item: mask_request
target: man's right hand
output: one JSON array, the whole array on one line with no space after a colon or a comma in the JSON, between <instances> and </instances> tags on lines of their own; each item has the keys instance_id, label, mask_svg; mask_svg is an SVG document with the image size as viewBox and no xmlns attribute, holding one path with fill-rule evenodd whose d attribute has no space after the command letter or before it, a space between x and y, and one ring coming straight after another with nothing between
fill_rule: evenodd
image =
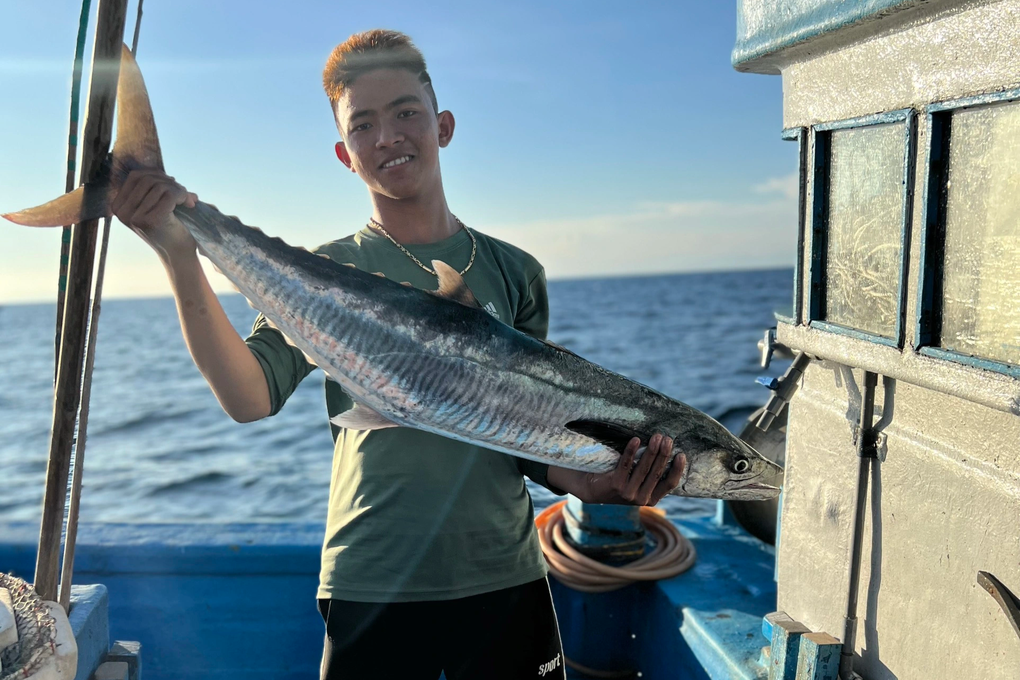
<instances>
[{"instance_id":1,"label":"man's right hand","mask_svg":"<svg viewBox=\"0 0 1020 680\"><path fill-rule=\"evenodd\" d=\"M197 197L164 173L152 169L131 171L112 203L112 212L157 251L164 264L175 299L185 341L191 355L225 411L235 420L247 422L268 416L272 410L268 385L263 368L228 319L206 277L196 253L197 244L185 226L172 214L176 206L196 207Z\"/></svg>"},{"instance_id":2,"label":"man's right hand","mask_svg":"<svg viewBox=\"0 0 1020 680\"><path fill-rule=\"evenodd\" d=\"M198 196L188 191L171 177L157 170L147 169L131 171L118 192L111 206L113 213L125 224L156 250L165 263L181 254L194 254L197 244L186 228L172 213L177 204L195 208Z\"/></svg>"}]
</instances>

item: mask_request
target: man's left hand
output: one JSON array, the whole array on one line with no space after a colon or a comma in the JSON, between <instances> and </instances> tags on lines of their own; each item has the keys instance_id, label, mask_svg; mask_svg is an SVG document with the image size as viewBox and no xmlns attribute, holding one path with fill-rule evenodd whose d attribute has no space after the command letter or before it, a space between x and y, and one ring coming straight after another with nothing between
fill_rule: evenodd
<instances>
[{"instance_id":1,"label":"man's left hand","mask_svg":"<svg viewBox=\"0 0 1020 680\"><path fill-rule=\"evenodd\" d=\"M613 471L605 473L587 473L561 468L549 467L548 478L549 483L570 493L584 502L593 503L653 506L680 483L686 464L686 457L678 453L667 473L673 446L673 439L656 433L651 438L646 449L638 462L634 463L641 441L636 437L631 439Z\"/></svg>"}]
</instances>

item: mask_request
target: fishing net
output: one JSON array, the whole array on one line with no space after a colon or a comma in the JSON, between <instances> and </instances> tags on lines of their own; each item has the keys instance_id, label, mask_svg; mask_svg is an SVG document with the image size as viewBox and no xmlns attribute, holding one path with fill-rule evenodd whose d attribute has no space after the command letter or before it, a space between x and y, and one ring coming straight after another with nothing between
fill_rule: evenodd
<instances>
[{"instance_id":1,"label":"fishing net","mask_svg":"<svg viewBox=\"0 0 1020 680\"><path fill-rule=\"evenodd\" d=\"M21 579L5 573L0 573L0 588L5 588L10 592L18 634L18 642L0 652L0 662L2 666L0 673L0 680L28 677L42 668L55 654L56 622L50 614L47 606L30 585Z\"/></svg>"}]
</instances>

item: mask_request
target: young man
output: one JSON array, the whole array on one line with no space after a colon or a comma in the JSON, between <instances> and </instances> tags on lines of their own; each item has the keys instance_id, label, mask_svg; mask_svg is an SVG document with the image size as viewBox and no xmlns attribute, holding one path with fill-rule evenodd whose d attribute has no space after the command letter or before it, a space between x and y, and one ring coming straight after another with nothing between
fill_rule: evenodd
<instances>
[{"instance_id":1,"label":"young man","mask_svg":"<svg viewBox=\"0 0 1020 680\"><path fill-rule=\"evenodd\" d=\"M358 431L333 428L335 449L318 599L327 632L321 677L435 679L444 669L448 679L564 677L563 657L543 559L533 524L533 509L523 474L557 493L569 492L589 502L654 504L680 481L683 465L666 470L672 441L656 434L636 467L633 463L639 442L634 438L614 472L598 475L545 466L409 428ZM342 141L336 144L338 158L368 186L374 212L363 230L318 248L319 254L427 290L438 286L430 261L443 260L459 272L486 311L522 331L544 339L549 321L544 271L536 260L519 249L466 227L447 207L438 154L453 139L455 120L450 111L440 111L422 54L400 33L378 30L354 35L335 49L324 70L324 84ZM155 247L168 271L188 348L226 412L240 422L274 415L313 366L260 316L246 341L229 324L198 263L194 240L171 213L177 203L193 204L197 198L160 172L133 172L113 204L116 215ZM334 381L326 380L326 404L331 417L352 407L352 401Z\"/></svg>"}]
</instances>

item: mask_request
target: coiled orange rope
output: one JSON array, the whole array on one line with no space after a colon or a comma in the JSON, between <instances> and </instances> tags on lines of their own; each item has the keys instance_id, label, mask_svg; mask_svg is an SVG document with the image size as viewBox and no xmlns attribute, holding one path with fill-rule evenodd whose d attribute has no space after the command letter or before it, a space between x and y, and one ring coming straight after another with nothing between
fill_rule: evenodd
<instances>
[{"instance_id":1,"label":"coiled orange rope","mask_svg":"<svg viewBox=\"0 0 1020 680\"><path fill-rule=\"evenodd\" d=\"M570 588L584 592L607 592L621 588L633 582L659 580L675 576L689 569L697 558L695 548L665 516L665 512L654 508L640 507L641 522L655 541L655 548L639 559L620 567L607 566L582 554L569 544L564 536L562 512L566 504L565 500L550 506L541 512L535 520L541 545L552 575Z\"/></svg>"}]
</instances>

